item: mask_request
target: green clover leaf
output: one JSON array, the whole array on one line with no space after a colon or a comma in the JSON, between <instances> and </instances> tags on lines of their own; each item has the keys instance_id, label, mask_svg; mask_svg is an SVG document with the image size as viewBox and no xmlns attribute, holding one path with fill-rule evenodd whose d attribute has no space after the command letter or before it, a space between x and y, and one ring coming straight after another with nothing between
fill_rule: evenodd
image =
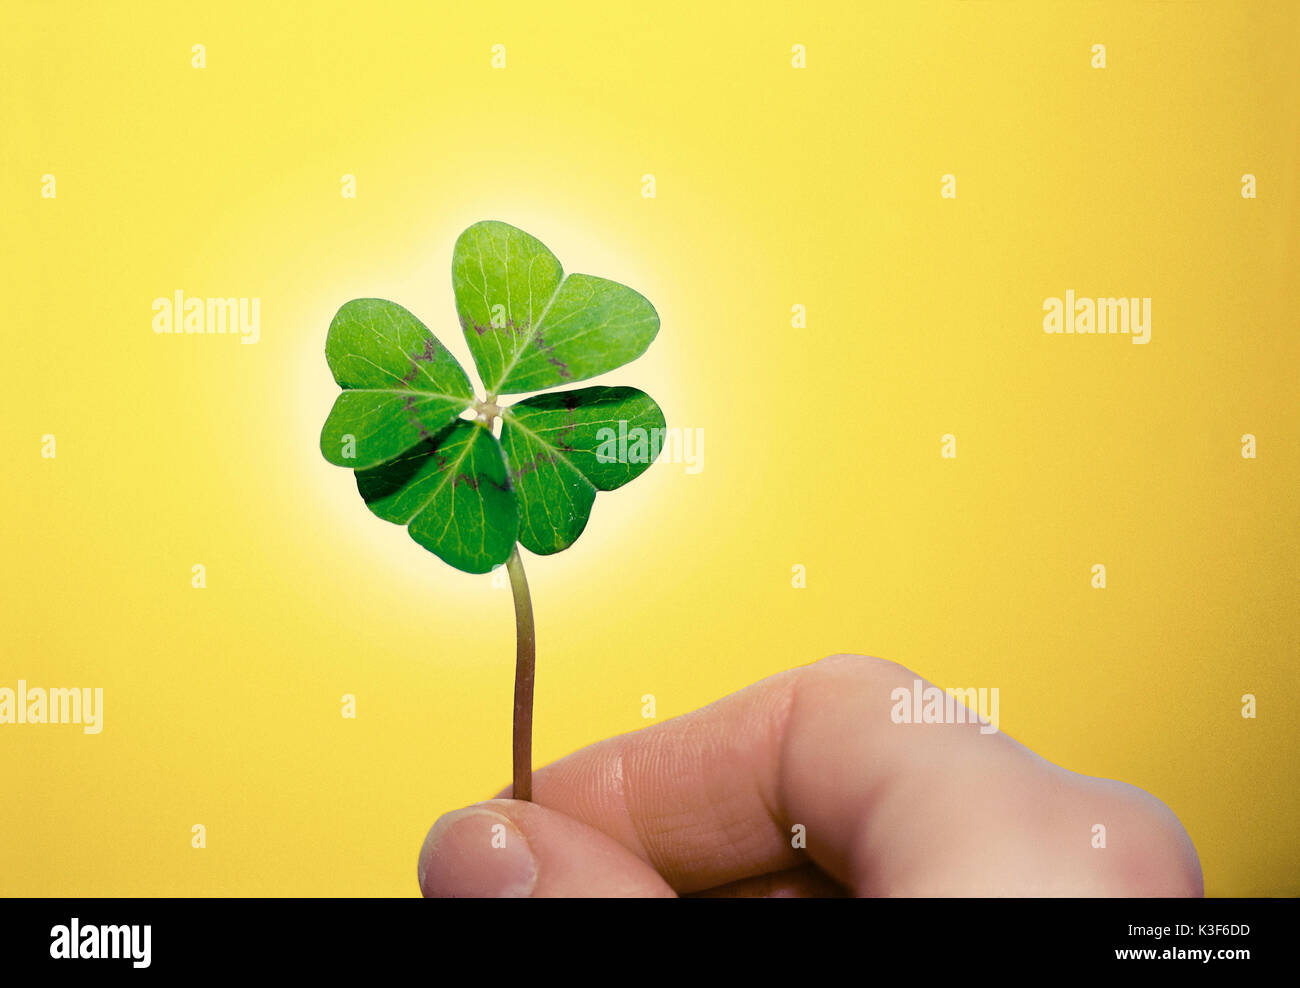
<instances>
[{"instance_id":1,"label":"green clover leaf","mask_svg":"<svg viewBox=\"0 0 1300 988\"><path fill-rule=\"evenodd\" d=\"M345 304L331 321L326 344L327 363L344 392L337 398L321 433L321 451L332 464L361 469L392 459L444 427L473 405L474 393L468 377L452 355L410 312L395 303L376 299L356 299Z\"/></svg>"},{"instance_id":2,"label":"green clover leaf","mask_svg":"<svg viewBox=\"0 0 1300 988\"><path fill-rule=\"evenodd\" d=\"M516 505L498 442L481 422L459 420L390 462L356 473L358 490L372 512L388 521L407 526L411 538L459 570L474 573L487 572L507 559L515 543L518 524Z\"/></svg>"},{"instance_id":3,"label":"green clover leaf","mask_svg":"<svg viewBox=\"0 0 1300 988\"><path fill-rule=\"evenodd\" d=\"M647 299L621 284L582 274L565 275L558 260L539 240L507 224L491 221L473 224L456 240L451 274L459 320L486 393L478 400L467 375L445 347L409 311L390 301L361 298L344 304L331 323L326 340L326 361L342 390L321 432L320 449L330 463L355 469L360 496L376 516L407 527L412 539L459 570L484 573L509 560L517 541L533 552L546 555L569 547L585 529L596 493L615 489L642 473L657 454L665 419L652 398L632 388L595 387L536 395L504 408L496 404L498 395L538 391L602 374L640 356L658 332L659 317ZM492 434L496 417L502 420L501 440Z\"/></svg>"},{"instance_id":4,"label":"green clover leaf","mask_svg":"<svg viewBox=\"0 0 1300 988\"><path fill-rule=\"evenodd\" d=\"M659 330L658 314L646 298L619 283L581 274L564 275L559 261L540 241L524 232L501 222L487 221L470 226L458 239L453 254L453 285L461 327L489 396L532 392L587 379L617 368L643 354Z\"/></svg>"},{"instance_id":5,"label":"green clover leaf","mask_svg":"<svg viewBox=\"0 0 1300 988\"><path fill-rule=\"evenodd\" d=\"M584 530L597 490L612 491L640 475L652 460L646 438L662 434L665 424L662 413L651 397L635 389L623 387L595 387L571 391L547 393L526 399L503 411L502 442L519 502L519 541L532 552L549 555L570 546ZM628 448L627 436L635 436L642 446ZM617 448L620 435L624 441L621 457Z\"/></svg>"}]
</instances>

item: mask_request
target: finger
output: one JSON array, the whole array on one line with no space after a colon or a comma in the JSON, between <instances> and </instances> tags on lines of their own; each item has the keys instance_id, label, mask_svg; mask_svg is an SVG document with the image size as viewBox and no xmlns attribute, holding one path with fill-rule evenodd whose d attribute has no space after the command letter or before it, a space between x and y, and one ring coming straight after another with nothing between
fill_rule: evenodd
<instances>
[{"instance_id":1,"label":"finger","mask_svg":"<svg viewBox=\"0 0 1300 988\"><path fill-rule=\"evenodd\" d=\"M1131 787L1084 778L1052 765L1000 732L988 733L977 723L898 724L891 717L894 690L930 685L896 664L858 656L838 656L769 678L693 713L593 745L537 772L534 799L609 835L661 874L678 893L690 893L813 863L859 894L1198 894L1199 868L1185 832L1159 801ZM1108 824L1112 838L1106 855L1098 855L1087 839L1096 823Z\"/></svg>"},{"instance_id":2,"label":"finger","mask_svg":"<svg viewBox=\"0 0 1300 988\"><path fill-rule=\"evenodd\" d=\"M702 891L760 875L801 867L809 862L787 848L772 810L777 797L774 772L798 670L774 676L698 710L633 733L595 743L533 773L533 800L540 805L553 808L607 834L656 870L679 893Z\"/></svg>"},{"instance_id":3,"label":"finger","mask_svg":"<svg viewBox=\"0 0 1300 988\"><path fill-rule=\"evenodd\" d=\"M742 897L784 898L788 897L807 898L841 898L850 894L847 889L813 866L805 866L800 868L743 879L723 886L691 893L690 897L709 898Z\"/></svg>"},{"instance_id":4,"label":"finger","mask_svg":"<svg viewBox=\"0 0 1300 988\"><path fill-rule=\"evenodd\" d=\"M558 812L530 803L503 799L489 801L444 815L433 825L420 852L417 875L422 893L427 897L673 897L673 891L649 865L608 836Z\"/></svg>"}]
</instances>

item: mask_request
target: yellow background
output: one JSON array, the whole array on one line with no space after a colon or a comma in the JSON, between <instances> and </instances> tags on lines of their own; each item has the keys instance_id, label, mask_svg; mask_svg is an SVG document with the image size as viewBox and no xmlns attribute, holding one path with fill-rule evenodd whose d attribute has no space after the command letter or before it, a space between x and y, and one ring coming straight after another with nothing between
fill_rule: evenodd
<instances>
[{"instance_id":1,"label":"yellow background","mask_svg":"<svg viewBox=\"0 0 1300 988\"><path fill-rule=\"evenodd\" d=\"M105 730L0 725L0 893L46 895L415 894L415 852L437 814L493 793L508 780L514 620L508 591L451 569L365 509L348 474L321 459L317 434L336 392L322 353L329 318L350 297L383 296L410 308L470 367L455 320L448 267L454 237L476 219L503 219L540 237L567 267L628 283L655 302L663 329L645 357L599 380L645 388L675 426L705 430L703 472L661 462L625 490L599 497L586 535L562 555L527 558L540 636L535 755L539 765L599 738L643 726L641 695L654 693L662 721L774 672L841 650L882 654L948 686L999 686L1002 729L1059 764L1146 787L1178 813L1199 849L1211 895L1300 892L1297 816L1298 346L1300 7L1280 4L499 4L255 4L181 13L173 5L7 4L0 36L3 293L0 685L103 686ZM1068 290L1154 298L1152 342L1043 334L1041 303ZM173 293L262 298L261 342L153 334L151 300ZM1241 434L1258 436L1258 460L1241 458ZM956 174L958 199L940 199L942 174ZM357 695L358 720L340 717L342 694ZM190 587L192 564L207 565L208 589ZM957 460L940 458L942 434L957 436ZM1241 718L1244 692L1258 696L1258 719ZM1107 45L1107 68L1090 68L1092 44ZM806 44L808 68L791 68L791 45ZM1089 586L1096 562L1108 566L1108 589ZM1239 194L1245 172L1258 176L1257 200ZM193 823L208 829L207 849L190 848ZM507 69L489 67L495 43L507 45ZM345 173L357 175L357 200L339 195ZM791 328L793 304L807 305L807 329ZM43 174L56 175L57 199L40 197ZM45 433L57 436L57 459L40 458ZM807 566L807 589L791 589L793 565ZM641 197L644 173L657 176L657 199Z\"/></svg>"}]
</instances>

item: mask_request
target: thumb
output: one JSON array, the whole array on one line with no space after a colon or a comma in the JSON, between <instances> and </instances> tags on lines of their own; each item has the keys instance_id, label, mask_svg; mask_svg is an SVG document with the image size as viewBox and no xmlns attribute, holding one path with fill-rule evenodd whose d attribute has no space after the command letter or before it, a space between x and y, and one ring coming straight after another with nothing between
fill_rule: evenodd
<instances>
[{"instance_id":1,"label":"thumb","mask_svg":"<svg viewBox=\"0 0 1300 988\"><path fill-rule=\"evenodd\" d=\"M607 835L557 811L530 802L494 799L446 814L435 822L421 848L417 871L421 893L427 897L673 897L674 891L647 863Z\"/></svg>"}]
</instances>

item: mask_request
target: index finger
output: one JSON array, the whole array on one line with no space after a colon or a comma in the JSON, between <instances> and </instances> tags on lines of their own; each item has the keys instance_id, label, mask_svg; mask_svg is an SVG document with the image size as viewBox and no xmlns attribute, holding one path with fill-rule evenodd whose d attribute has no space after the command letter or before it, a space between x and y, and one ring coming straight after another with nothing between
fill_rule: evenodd
<instances>
[{"instance_id":1,"label":"index finger","mask_svg":"<svg viewBox=\"0 0 1300 988\"><path fill-rule=\"evenodd\" d=\"M1186 834L1166 836L1168 810L1142 791L1072 774L1046 761L1002 733L983 731L979 722L899 725L891 715L896 690L925 682L894 662L844 654L770 677L692 713L584 748L538 771L534 781L534 800L605 832L651 865L679 893L697 891L808 864L809 860L858 894L1121 894L1131 874L1165 876L1186 871ZM1099 859L1086 837L1100 815L1115 826L1111 854ZM1166 894L1157 880L1129 894Z\"/></svg>"}]
</instances>

